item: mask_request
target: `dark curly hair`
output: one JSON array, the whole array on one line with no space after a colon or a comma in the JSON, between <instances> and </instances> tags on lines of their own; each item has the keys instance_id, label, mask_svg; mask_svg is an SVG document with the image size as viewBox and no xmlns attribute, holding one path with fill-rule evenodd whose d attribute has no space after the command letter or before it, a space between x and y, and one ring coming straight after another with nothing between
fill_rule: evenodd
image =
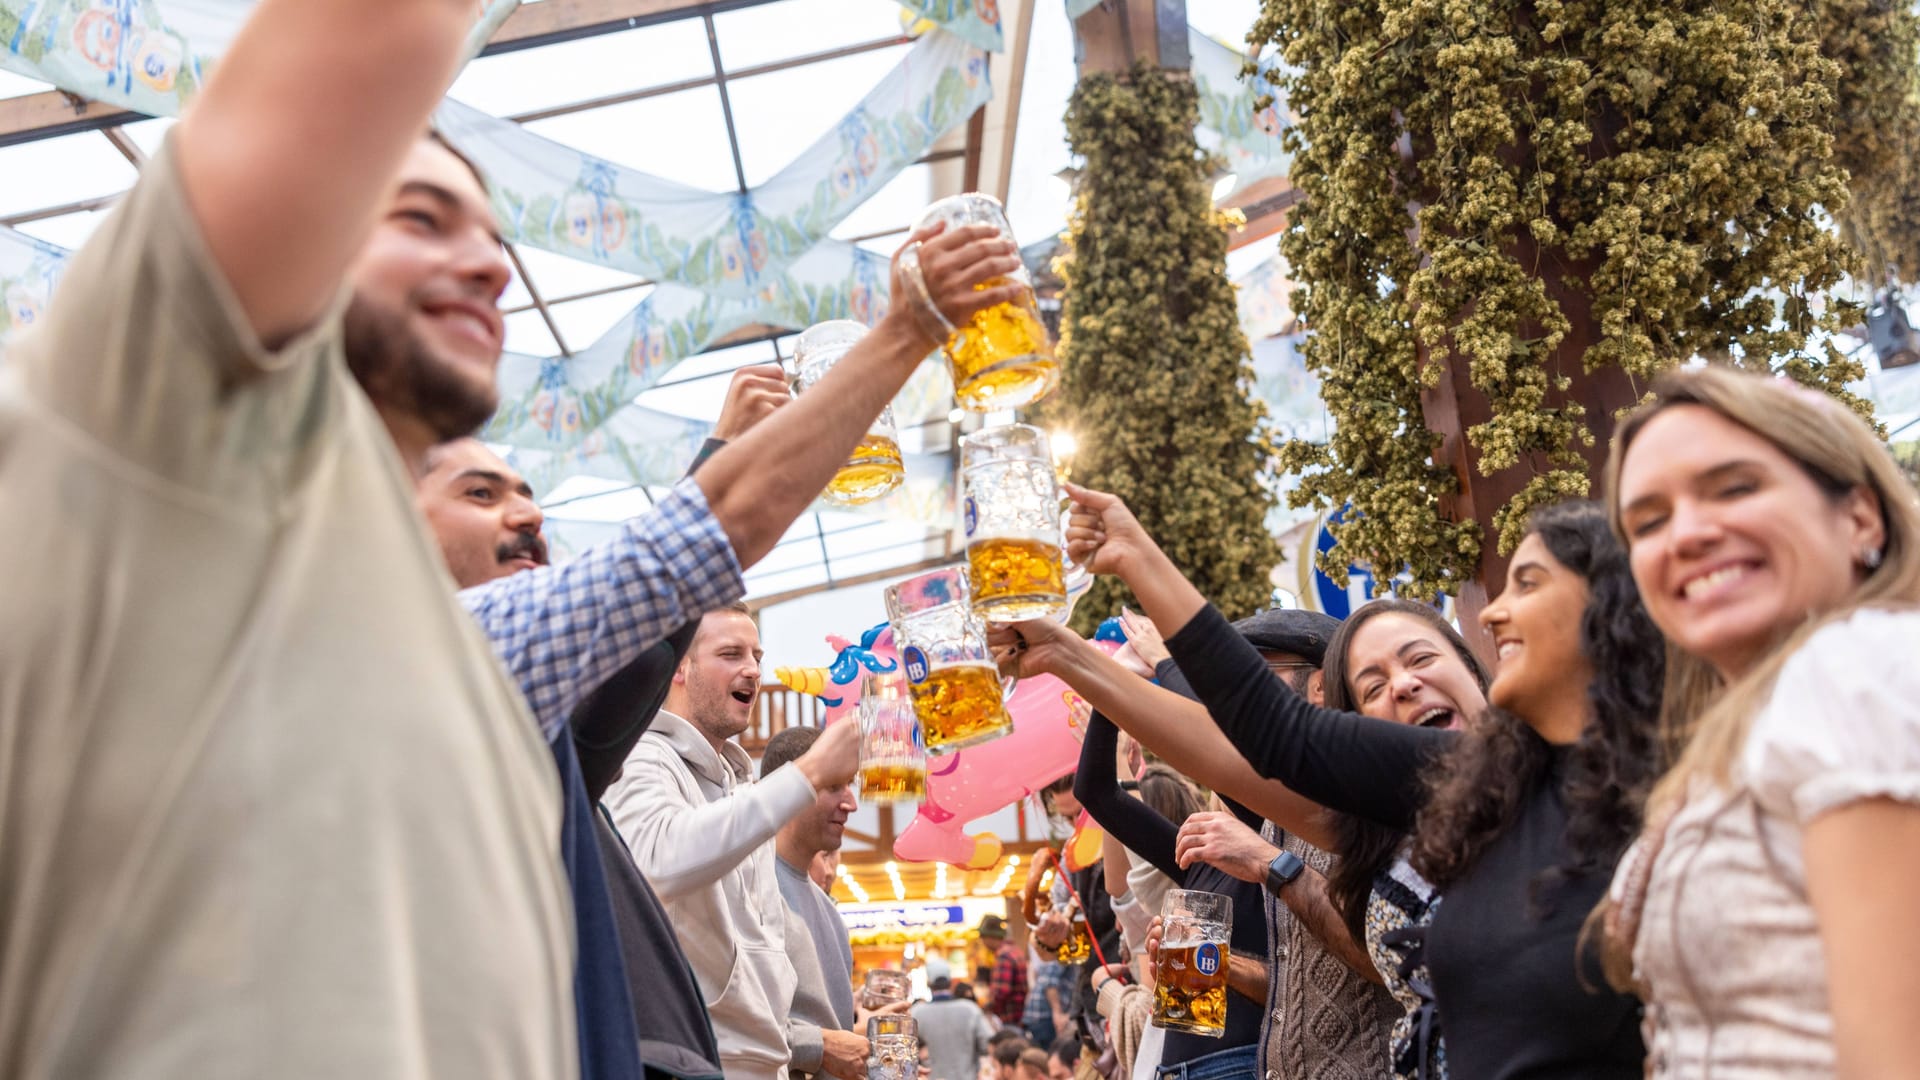
<instances>
[{"instance_id":1,"label":"dark curly hair","mask_svg":"<svg viewBox=\"0 0 1920 1080\"><path fill-rule=\"evenodd\" d=\"M1347 813L1331 814L1337 859L1328 874L1328 891L1356 942L1365 940L1365 912L1377 877L1389 869L1406 843L1406 833ZM1486 667L1439 611L1428 605L1392 598L1369 601L1346 620L1328 644L1323 671L1325 706L1331 709L1356 713L1360 711L1347 680L1348 650L1359 628L1375 617L1393 613L1416 618L1440 634L1450 645L1484 692L1490 680Z\"/></svg>"},{"instance_id":2,"label":"dark curly hair","mask_svg":"<svg viewBox=\"0 0 1920 1080\"><path fill-rule=\"evenodd\" d=\"M1567 880L1610 872L1640 828L1645 798L1658 773L1657 736L1665 663L1665 642L1645 610L1633 580L1625 550L1611 532L1604 510L1592 501L1568 501L1537 511L1529 521L1529 535L1538 535L1555 560L1586 580L1589 597L1581 618L1581 647L1595 674L1587 692L1593 712L1569 758L1563 793L1567 816L1565 861L1536 875L1530 890L1536 911L1547 906L1549 893ZM1460 878L1517 817L1523 804L1548 777L1548 744L1518 716L1491 707L1437 763L1426 808L1419 819L1412 862L1416 870L1442 891Z\"/></svg>"}]
</instances>

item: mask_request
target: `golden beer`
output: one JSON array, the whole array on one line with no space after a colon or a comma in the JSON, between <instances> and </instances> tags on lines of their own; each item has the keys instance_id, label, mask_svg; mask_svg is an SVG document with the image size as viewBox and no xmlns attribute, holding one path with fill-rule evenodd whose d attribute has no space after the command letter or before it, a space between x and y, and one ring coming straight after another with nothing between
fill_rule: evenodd
<instances>
[{"instance_id":1,"label":"golden beer","mask_svg":"<svg viewBox=\"0 0 1920 1080\"><path fill-rule=\"evenodd\" d=\"M897 442L891 435L883 432L871 432L864 436L848 460L829 483L822 496L827 501L842 505L857 505L873 501L891 492L904 481L904 471L901 451Z\"/></svg>"},{"instance_id":2,"label":"golden beer","mask_svg":"<svg viewBox=\"0 0 1920 1080\"><path fill-rule=\"evenodd\" d=\"M1010 731L1013 723L1004 706L1000 679L997 670L990 664L963 663L932 669L923 680L911 686L913 704L920 721L927 751L931 754L947 752L990 740Z\"/></svg>"},{"instance_id":3,"label":"golden beer","mask_svg":"<svg viewBox=\"0 0 1920 1080\"><path fill-rule=\"evenodd\" d=\"M1040 320L1032 287L1025 284L1019 301L1001 303L974 314L965 325L958 327L945 345L959 404L970 411L983 412L1029 405L1045 396L1058 381L1058 366L1044 325ZM975 287L984 290L1010 283L1002 277Z\"/></svg>"},{"instance_id":4,"label":"golden beer","mask_svg":"<svg viewBox=\"0 0 1920 1080\"><path fill-rule=\"evenodd\" d=\"M1092 958L1092 940L1087 921L1084 916L1076 912L1072 919L1068 938L1062 943L1057 952L1058 962L1065 964L1081 963Z\"/></svg>"},{"instance_id":5,"label":"golden beer","mask_svg":"<svg viewBox=\"0 0 1920 1080\"><path fill-rule=\"evenodd\" d=\"M1155 969L1155 985L1152 1024L1157 1027L1216 1037L1223 1036L1227 1009L1227 984L1229 948L1226 944L1203 941L1189 941L1181 944L1161 944Z\"/></svg>"},{"instance_id":6,"label":"golden beer","mask_svg":"<svg viewBox=\"0 0 1920 1080\"><path fill-rule=\"evenodd\" d=\"M860 793L863 800L874 803L915 802L924 801L928 775L923 761L885 761L863 762L860 771Z\"/></svg>"},{"instance_id":7,"label":"golden beer","mask_svg":"<svg viewBox=\"0 0 1920 1080\"><path fill-rule=\"evenodd\" d=\"M974 609L990 621L1011 622L1054 615L1066 604L1066 590L1061 546L1045 540L999 537L973 539L967 546Z\"/></svg>"}]
</instances>

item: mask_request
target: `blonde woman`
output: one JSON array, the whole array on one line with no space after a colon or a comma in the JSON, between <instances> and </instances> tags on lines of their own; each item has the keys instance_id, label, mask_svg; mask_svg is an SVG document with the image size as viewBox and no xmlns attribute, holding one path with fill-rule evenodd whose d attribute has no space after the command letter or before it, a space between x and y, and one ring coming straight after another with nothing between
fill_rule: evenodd
<instances>
[{"instance_id":1,"label":"blonde woman","mask_svg":"<svg viewBox=\"0 0 1920 1080\"><path fill-rule=\"evenodd\" d=\"M1781 380L1709 367L1669 374L1617 433L1608 472L1609 509L1648 611L1671 645L1665 712L1679 760L1652 794L1645 834L1619 867L1605 920L1620 975L1628 974L1645 997L1650 1074L1675 1078L1910 1077L1920 1075L1920 940L1912 931L1920 883L1920 540L1915 492L1867 426L1835 401Z\"/></svg>"}]
</instances>

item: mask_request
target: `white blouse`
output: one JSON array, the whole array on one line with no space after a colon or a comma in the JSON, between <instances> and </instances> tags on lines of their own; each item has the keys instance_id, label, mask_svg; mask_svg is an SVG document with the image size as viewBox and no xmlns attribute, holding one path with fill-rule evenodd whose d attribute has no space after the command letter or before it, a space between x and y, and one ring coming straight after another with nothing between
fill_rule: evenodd
<instances>
[{"instance_id":1,"label":"white blouse","mask_svg":"<svg viewBox=\"0 0 1920 1080\"><path fill-rule=\"evenodd\" d=\"M1823 952L1806 889L1803 843L1805 826L1823 813L1866 799L1887 798L1920 805L1920 613L1870 610L1820 629L1784 664L1768 703L1757 714L1728 789L1701 781L1671 822L1649 878L1633 958L1639 979L1649 992L1645 1029L1651 1076L1732 1080L1831 1077L1836 1068ZM1889 937L1905 937L1911 927L1888 926Z\"/></svg>"}]
</instances>

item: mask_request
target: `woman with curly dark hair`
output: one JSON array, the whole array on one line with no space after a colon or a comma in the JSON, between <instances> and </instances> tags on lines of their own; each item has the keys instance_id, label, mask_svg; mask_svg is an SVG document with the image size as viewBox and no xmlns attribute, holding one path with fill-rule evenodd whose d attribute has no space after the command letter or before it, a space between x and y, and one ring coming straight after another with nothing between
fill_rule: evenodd
<instances>
[{"instance_id":1,"label":"woman with curly dark hair","mask_svg":"<svg viewBox=\"0 0 1920 1080\"><path fill-rule=\"evenodd\" d=\"M1638 601L1624 553L1592 504L1567 504L1538 513L1510 565L1506 588L1482 616L1499 649L1499 672L1489 690L1490 707L1462 731L1433 730L1314 707L1268 676L1261 659L1190 585L1114 496L1076 489L1069 553L1095 570L1123 577L1157 625L1176 629L1165 642L1217 723L1258 771L1324 807L1413 834L1412 865L1442 891L1418 955L1431 976L1452 1075L1495 1078L1539 1075L1638 1078L1644 1061L1635 999L1606 990L1594 957L1580 945L1581 922L1607 887L1613 866L1639 826L1640 806L1656 770L1655 736L1665 645ZM1183 707L1168 694L1136 706L1140 691L1102 670L1077 672L1068 682L1124 727L1144 709L1177 715ZM1327 679L1362 700L1399 691L1374 665ZM1012 629L1031 650L1067 646L1044 626L1020 623ZM1055 670L1091 664L1035 658Z\"/></svg>"}]
</instances>

